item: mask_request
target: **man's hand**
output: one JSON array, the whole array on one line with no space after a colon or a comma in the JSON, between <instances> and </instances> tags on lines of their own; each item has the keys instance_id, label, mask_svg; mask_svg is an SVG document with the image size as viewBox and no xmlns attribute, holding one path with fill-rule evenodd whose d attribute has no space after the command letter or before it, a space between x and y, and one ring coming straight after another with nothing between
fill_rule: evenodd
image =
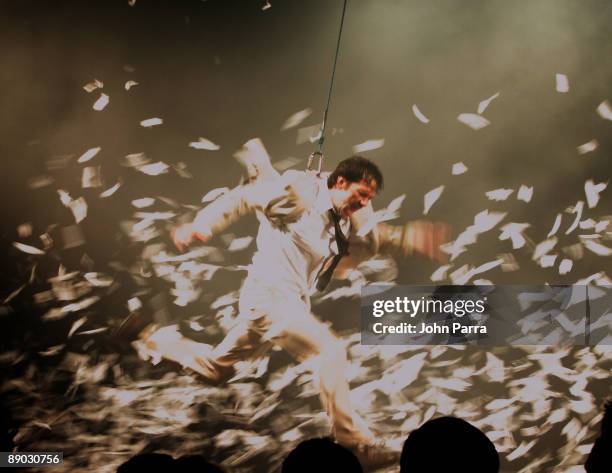
<instances>
[{"instance_id":1,"label":"man's hand","mask_svg":"<svg viewBox=\"0 0 612 473\"><path fill-rule=\"evenodd\" d=\"M194 238L206 242L211 238L210 236L196 231L192 223L188 223L177 226L173 229L171 235L173 242L179 251L182 252L193 242Z\"/></svg>"}]
</instances>

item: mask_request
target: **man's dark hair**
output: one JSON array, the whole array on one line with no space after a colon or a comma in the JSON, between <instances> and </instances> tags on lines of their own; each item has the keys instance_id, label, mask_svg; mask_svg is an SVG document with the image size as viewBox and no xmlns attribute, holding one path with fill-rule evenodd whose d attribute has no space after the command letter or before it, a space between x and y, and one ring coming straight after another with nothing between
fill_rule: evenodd
<instances>
[{"instance_id":1,"label":"man's dark hair","mask_svg":"<svg viewBox=\"0 0 612 473\"><path fill-rule=\"evenodd\" d=\"M365 179L368 181L375 180L378 193L383 187L383 177L379 168L371 161L360 156L352 156L340 162L334 171L329 175L327 183L330 189L336 184L338 177L343 177L349 182L359 182Z\"/></svg>"}]
</instances>

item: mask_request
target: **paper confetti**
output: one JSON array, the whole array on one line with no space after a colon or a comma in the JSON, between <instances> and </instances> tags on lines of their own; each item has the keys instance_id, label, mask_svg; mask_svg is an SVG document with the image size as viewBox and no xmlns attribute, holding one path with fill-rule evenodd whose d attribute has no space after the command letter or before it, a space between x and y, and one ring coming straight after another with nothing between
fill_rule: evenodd
<instances>
[{"instance_id":1,"label":"paper confetti","mask_svg":"<svg viewBox=\"0 0 612 473\"><path fill-rule=\"evenodd\" d=\"M430 120L420 111L416 104L412 104L412 110L416 118L423 123L429 123Z\"/></svg>"},{"instance_id":2,"label":"paper confetti","mask_svg":"<svg viewBox=\"0 0 612 473\"><path fill-rule=\"evenodd\" d=\"M212 151L219 150L220 146L205 138L199 137L197 142L191 142L189 143L189 147L191 147L195 149L210 150Z\"/></svg>"},{"instance_id":3,"label":"paper confetti","mask_svg":"<svg viewBox=\"0 0 612 473\"><path fill-rule=\"evenodd\" d=\"M133 80L128 80L127 82L126 80L124 87L126 91L128 91L133 87L139 84L139 83Z\"/></svg>"},{"instance_id":4,"label":"paper confetti","mask_svg":"<svg viewBox=\"0 0 612 473\"><path fill-rule=\"evenodd\" d=\"M457 117L458 121L465 124L471 128L475 130L479 130L489 125L491 123L487 119L478 114L466 113L462 113Z\"/></svg>"},{"instance_id":5,"label":"paper confetti","mask_svg":"<svg viewBox=\"0 0 612 473\"><path fill-rule=\"evenodd\" d=\"M79 163L83 163L88 161L98 154L101 149L101 147L95 147L89 149L80 156L77 161Z\"/></svg>"},{"instance_id":6,"label":"paper confetti","mask_svg":"<svg viewBox=\"0 0 612 473\"><path fill-rule=\"evenodd\" d=\"M353 152L356 154L376 149L380 148L384 146L385 140L383 139L372 139L374 140L369 140L354 146L353 147Z\"/></svg>"},{"instance_id":7,"label":"paper confetti","mask_svg":"<svg viewBox=\"0 0 612 473\"><path fill-rule=\"evenodd\" d=\"M531 201L533 194L533 187L528 187L524 185L521 185L518 192L517 197L518 200L521 200L527 203Z\"/></svg>"},{"instance_id":8,"label":"paper confetti","mask_svg":"<svg viewBox=\"0 0 612 473\"><path fill-rule=\"evenodd\" d=\"M590 141L581 145L577 148L579 154L583 155L593 151L597 149L598 145L598 140L594 139Z\"/></svg>"},{"instance_id":9,"label":"paper confetti","mask_svg":"<svg viewBox=\"0 0 612 473\"><path fill-rule=\"evenodd\" d=\"M452 169L452 175L460 175L465 173L468 169L463 162L458 162L453 164Z\"/></svg>"},{"instance_id":10,"label":"paper confetti","mask_svg":"<svg viewBox=\"0 0 612 473\"><path fill-rule=\"evenodd\" d=\"M604 119L612 121L612 110L607 100L605 101L604 101L598 106L597 111L600 116Z\"/></svg>"},{"instance_id":11,"label":"paper confetti","mask_svg":"<svg viewBox=\"0 0 612 473\"><path fill-rule=\"evenodd\" d=\"M100 166L88 166L83 168L82 175L82 188L96 188L102 186L102 178L100 170Z\"/></svg>"},{"instance_id":12,"label":"paper confetti","mask_svg":"<svg viewBox=\"0 0 612 473\"><path fill-rule=\"evenodd\" d=\"M79 198L71 201L68 205L73 214L76 223L80 223L87 215L88 205L83 197L79 197Z\"/></svg>"},{"instance_id":13,"label":"paper confetti","mask_svg":"<svg viewBox=\"0 0 612 473\"><path fill-rule=\"evenodd\" d=\"M607 186L607 183L601 183L595 184L593 180L587 180L584 186L586 197L587 203L589 208L594 208L598 203L600 198L599 194L605 190Z\"/></svg>"},{"instance_id":14,"label":"paper confetti","mask_svg":"<svg viewBox=\"0 0 612 473\"><path fill-rule=\"evenodd\" d=\"M525 244L526 240L522 234L523 231L530 227L530 223L510 223L501 227L501 234L499 237L500 240L504 240L511 239L513 249L522 248Z\"/></svg>"},{"instance_id":15,"label":"paper confetti","mask_svg":"<svg viewBox=\"0 0 612 473\"><path fill-rule=\"evenodd\" d=\"M109 102L109 96L103 93L100 96L93 105L93 109L97 111L101 111L105 109Z\"/></svg>"},{"instance_id":16,"label":"paper confetti","mask_svg":"<svg viewBox=\"0 0 612 473\"><path fill-rule=\"evenodd\" d=\"M556 217L554 224L547 236L548 237L554 236L560 227L562 219L562 215L560 212Z\"/></svg>"},{"instance_id":17,"label":"paper confetti","mask_svg":"<svg viewBox=\"0 0 612 473\"><path fill-rule=\"evenodd\" d=\"M557 256L558 255L545 255L540 258L539 263L539 264L542 268L546 268L554 266Z\"/></svg>"},{"instance_id":18,"label":"paper confetti","mask_svg":"<svg viewBox=\"0 0 612 473\"><path fill-rule=\"evenodd\" d=\"M553 249L557 243L558 239L556 237L552 237L541 242L535 247L532 257L534 261L539 259Z\"/></svg>"},{"instance_id":19,"label":"paper confetti","mask_svg":"<svg viewBox=\"0 0 612 473\"><path fill-rule=\"evenodd\" d=\"M281 127L282 131L292 128L300 124L307 118L312 114L312 110L309 108L307 108L302 110L295 113L288 118Z\"/></svg>"},{"instance_id":20,"label":"paper confetti","mask_svg":"<svg viewBox=\"0 0 612 473\"><path fill-rule=\"evenodd\" d=\"M140 209L141 208L145 208L152 205L155 201L155 199L153 198L139 198L141 199L136 199L131 202L133 206Z\"/></svg>"},{"instance_id":21,"label":"paper confetti","mask_svg":"<svg viewBox=\"0 0 612 473\"><path fill-rule=\"evenodd\" d=\"M584 201L578 201L574 207L567 209L567 212L576 214L574 221L566 231L565 234L567 235L574 231L578 226L581 219L584 207Z\"/></svg>"},{"instance_id":22,"label":"paper confetti","mask_svg":"<svg viewBox=\"0 0 612 473\"><path fill-rule=\"evenodd\" d=\"M109 197L115 193L119 188L121 185L120 181L119 183L118 181L117 183L108 189L104 191L100 194L100 198L105 198Z\"/></svg>"},{"instance_id":23,"label":"paper confetti","mask_svg":"<svg viewBox=\"0 0 612 473\"><path fill-rule=\"evenodd\" d=\"M423 214L426 215L429 211L433 205L440 197L445 187L446 186L442 185L427 192L424 197L424 207Z\"/></svg>"},{"instance_id":24,"label":"paper confetti","mask_svg":"<svg viewBox=\"0 0 612 473\"><path fill-rule=\"evenodd\" d=\"M612 255L612 248L607 247L595 241L587 239L583 239L582 244L588 249L592 252L598 255L603 256L608 256Z\"/></svg>"},{"instance_id":25,"label":"paper confetti","mask_svg":"<svg viewBox=\"0 0 612 473\"><path fill-rule=\"evenodd\" d=\"M567 93L569 90L569 83L568 79L566 75L560 73L556 73L555 77L556 81L556 91L560 93Z\"/></svg>"},{"instance_id":26,"label":"paper confetti","mask_svg":"<svg viewBox=\"0 0 612 473\"><path fill-rule=\"evenodd\" d=\"M95 90L99 88L103 88L104 84L100 81L96 79L93 79L95 80L91 82L82 87L86 92L90 93Z\"/></svg>"},{"instance_id":27,"label":"paper confetti","mask_svg":"<svg viewBox=\"0 0 612 473\"><path fill-rule=\"evenodd\" d=\"M477 110L478 114L482 114L488 107L491 102L500 96L500 92L496 93L490 97L480 102Z\"/></svg>"},{"instance_id":28,"label":"paper confetti","mask_svg":"<svg viewBox=\"0 0 612 473\"><path fill-rule=\"evenodd\" d=\"M151 119L146 119L140 122L141 127L150 127L160 125L164 122L161 118L149 118Z\"/></svg>"},{"instance_id":29,"label":"paper confetti","mask_svg":"<svg viewBox=\"0 0 612 473\"><path fill-rule=\"evenodd\" d=\"M431 278L430 276L431 281L436 282L442 281L446 278L448 271L452 266L453 265L447 264L441 266L432 273Z\"/></svg>"},{"instance_id":30,"label":"paper confetti","mask_svg":"<svg viewBox=\"0 0 612 473\"><path fill-rule=\"evenodd\" d=\"M148 175L155 176L168 172L169 166L163 162L159 161L158 162L144 165L137 167L137 170L143 173Z\"/></svg>"},{"instance_id":31,"label":"paper confetti","mask_svg":"<svg viewBox=\"0 0 612 473\"><path fill-rule=\"evenodd\" d=\"M490 191L486 192L486 195L489 200L499 201L503 201L507 199L514 191L513 189L509 189L499 188L501 189L497 189Z\"/></svg>"},{"instance_id":32,"label":"paper confetti","mask_svg":"<svg viewBox=\"0 0 612 473\"><path fill-rule=\"evenodd\" d=\"M67 338L70 338L82 325L86 323L87 319L87 317L82 317L73 323L67 335Z\"/></svg>"},{"instance_id":33,"label":"paper confetti","mask_svg":"<svg viewBox=\"0 0 612 473\"><path fill-rule=\"evenodd\" d=\"M559 265L559 273L560 275L564 275L570 272L572 268L574 262L570 259L564 258Z\"/></svg>"}]
</instances>

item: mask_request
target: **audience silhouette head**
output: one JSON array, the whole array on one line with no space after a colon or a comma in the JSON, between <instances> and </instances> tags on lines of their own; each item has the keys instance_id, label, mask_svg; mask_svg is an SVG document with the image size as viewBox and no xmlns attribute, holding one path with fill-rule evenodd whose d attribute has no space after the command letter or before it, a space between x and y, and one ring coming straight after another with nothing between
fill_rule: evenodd
<instances>
[{"instance_id":1,"label":"audience silhouette head","mask_svg":"<svg viewBox=\"0 0 612 473\"><path fill-rule=\"evenodd\" d=\"M585 466L586 473L598 473L609 472L612 464L612 433L612 400L608 400L606 404L603 419L601 423L601 436L596 440L587 460Z\"/></svg>"},{"instance_id":2,"label":"audience silhouette head","mask_svg":"<svg viewBox=\"0 0 612 473\"><path fill-rule=\"evenodd\" d=\"M117 473L133 473L156 470L161 471L171 470L174 466L174 461L173 457L167 454L155 453L145 453L134 456L118 467Z\"/></svg>"},{"instance_id":3,"label":"audience silhouette head","mask_svg":"<svg viewBox=\"0 0 612 473\"><path fill-rule=\"evenodd\" d=\"M302 442L293 450L288 455L283 462L281 473L334 473L338 472L349 473L362 473L363 470L357 458L351 451L327 438L314 438Z\"/></svg>"},{"instance_id":4,"label":"audience silhouette head","mask_svg":"<svg viewBox=\"0 0 612 473\"><path fill-rule=\"evenodd\" d=\"M153 453L147 453L134 456L117 468L117 473L139 473L149 471L169 471L175 473L225 473L221 467L209 462L203 457L199 455L186 455L174 460L172 456L167 454Z\"/></svg>"},{"instance_id":5,"label":"audience silhouette head","mask_svg":"<svg viewBox=\"0 0 612 473\"><path fill-rule=\"evenodd\" d=\"M499 456L492 442L478 429L466 421L453 417L441 417L427 422L410 434L404 444L400 461L400 473L448 472L455 471L468 471L472 473L497 473L499 469Z\"/></svg>"}]
</instances>

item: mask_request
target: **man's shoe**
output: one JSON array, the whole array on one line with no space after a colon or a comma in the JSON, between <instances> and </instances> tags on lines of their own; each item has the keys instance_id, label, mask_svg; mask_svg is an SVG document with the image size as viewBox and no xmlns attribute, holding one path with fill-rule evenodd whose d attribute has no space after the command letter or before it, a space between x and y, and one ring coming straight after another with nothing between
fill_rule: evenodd
<instances>
[{"instance_id":1,"label":"man's shoe","mask_svg":"<svg viewBox=\"0 0 612 473\"><path fill-rule=\"evenodd\" d=\"M353 446L350 448L356 456L361 464L365 472L371 472L386 467L395 466L399 466L400 452L389 449L384 443L377 443L373 444L360 444Z\"/></svg>"}]
</instances>

